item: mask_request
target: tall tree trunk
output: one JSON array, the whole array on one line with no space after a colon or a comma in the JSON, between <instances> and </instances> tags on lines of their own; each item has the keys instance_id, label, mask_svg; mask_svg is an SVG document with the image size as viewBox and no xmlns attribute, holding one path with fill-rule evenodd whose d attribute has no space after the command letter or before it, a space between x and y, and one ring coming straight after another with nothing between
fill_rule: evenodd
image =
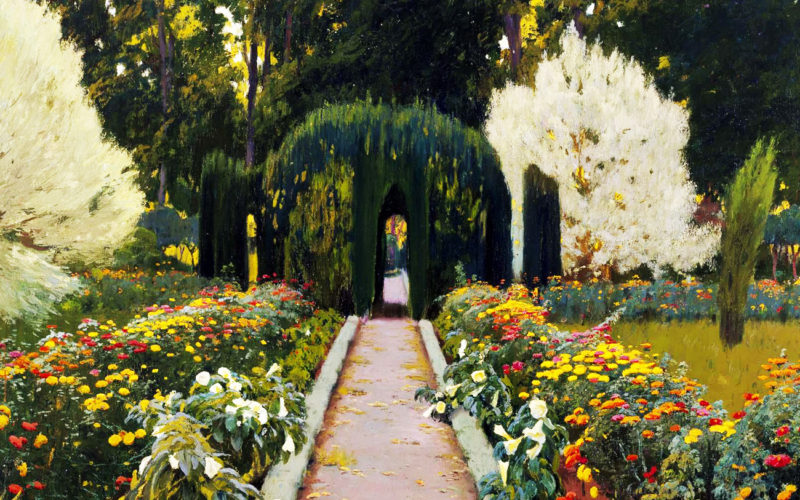
<instances>
[{"instance_id":1,"label":"tall tree trunk","mask_svg":"<svg viewBox=\"0 0 800 500\"><path fill-rule=\"evenodd\" d=\"M777 267L779 255L779 248L777 244L771 245L772 267L772 272L773 280L777 282Z\"/></svg>"},{"instance_id":2,"label":"tall tree trunk","mask_svg":"<svg viewBox=\"0 0 800 500\"><path fill-rule=\"evenodd\" d=\"M285 35L284 46L284 62L289 62L291 57L291 43L292 33L293 13L290 6L290 10L287 10L286 15Z\"/></svg>"},{"instance_id":3,"label":"tall tree trunk","mask_svg":"<svg viewBox=\"0 0 800 500\"><path fill-rule=\"evenodd\" d=\"M720 310L720 336L728 349L742 342L743 338L745 318L742 310Z\"/></svg>"},{"instance_id":4,"label":"tall tree trunk","mask_svg":"<svg viewBox=\"0 0 800 500\"><path fill-rule=\"evenodd\" d=\"M257 88L259 81L259 76L257 64L258 56L257 52L258 48L258 44L254 37L251 36L249 52L251 52L247 61L248 73L247 110L246 150L245 161L245 165L248 169L254 165L254 111ZM269 57L267 53L266 57Z\"/></svg>"},{"instance_id":5,"label":"tall tree trunk","mask_svg":"<svg viewBox=\"0 0 800 500\"><path fill-rule=\"evenodd\" d=\"M583 13L582 9L578 6L572 8L573 20L577 32L581 40L584 36L585 32L585 28L582 23L580 19Z\"/></svg>"},{"instance_id":6,"label":"tall tree trunk","mask_svg":"<svg viewBox=\"0 0 800 500\"><path fill-rule=\"evenodd\" d=\"M157 0L157 20L158 38L160 61L160 79L162 114L161 141L165 140L169 123L169 95L171 88L171 78L169 68L172 56L171 52L174 45L174 40L171 40L168 47L167 41L164 14L164 0ZM165 204L166 198L167 166L162 151L161 153L159 175L158 203L162 206Z\"/></svg>"},{"instance_id":7,"label":"tall tree trunk","mask_svg":"<svg viewBox=\"0 0 800 500\"><path fill-rule=\"evenodd\" d=\"M517 71L521 58L521 30L520 26L521 20L521 15L517 13L518 14L504 14L504 32L508 41L509 49L511 56L511 64L512 76L515 80L517 76Z\"/></svg>"}]
</instances>

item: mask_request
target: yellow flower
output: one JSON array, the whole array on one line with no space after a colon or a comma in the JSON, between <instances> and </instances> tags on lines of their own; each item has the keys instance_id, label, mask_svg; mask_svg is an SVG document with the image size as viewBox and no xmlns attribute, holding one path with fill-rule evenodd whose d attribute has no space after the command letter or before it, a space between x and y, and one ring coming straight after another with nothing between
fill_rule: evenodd
<instances>
[{"instance_id":1,"label":"yellow flower","mask_svg":"<svg viewBox=\"0 0 800 500\"><path fill-rule=\"evenodd\" d=\"M140 428L141 429L137 429L134 434L136 438L140 438L140 439L146 436L146 432L145 430Z\"/></svg>"},{"instance_id":2,"label":"yellow flower","mask_svg":"<svg viewBox=\"0 0 800 500\"><path fill-rule=\"evenodd\" d=\"M749 487L744 487L746 488L742 488L739 492L739 496L742 498L748 498L753 490Z\"/></svg>"},{"instance_id":3,"label":"yellow flower","mask_svg":"<svg viewBox=\"0 0 800 500\"><path fill-rule=\"evenodd\" d=\"M123 443L126 445L132 445L134 442L135 438L135 434L130 432L127 432L123 437Z\"/></svg>"},{"instance_id":4,"label":"yellow flower","mask_svg":"<svg viewBox=\"0 0 800 500\"><path fill-rule=\"evenodd\" d=\"M51 375L46 378L45 381L47 384L52 386L57 384L58 382L58 378L54 376Z\"/></svg>"},{"instance_id":5,"label":"yellow flower","mask_svg":"<svg viewBox=\"0 0 800 500\"><path fill-rule=\"evenodd\" d=\"M28 467L26 462L22 462L21 464L17 465L17 469L21 477L25 477L26 476L28 471Z\"/></svg>"},{"instance_id":6,"label":"yellow flower","mask_svg":"<svg viewBox=\"0 0 800 500\"><path fill-rule=\"evenodd\" d=\"M125 396L126 396L130 394L130 392L127 388L123 387L118 390L118 391L120 395Z\"/></svg>"},{"instance_id":7,"label":"yellow flower","mask_svg":"<svg viewBox=\"0 0 800 500\"><path fill-rule=\"evenodd\" d=\"M108 443L113 447L115 447L119 445L122 440L122 437L118 434L114 434L108 438Z\"/></svg>"},{"instance_id":8,"label":"yellow flower","mask_svg":"<svg viewBox=\"0 0 800 500\"><path fill-rule=\"evenodd\" d=\"M9 417L4 414L0 414L0 430L4 429L8 424L9 422Z\"/></svg>"},{"instance_id":9,"label":"yellow flower","mask_svg":"<svg viewBox=\"0 0 800 500\"><path fill-rule=\"evenodd\" d=\"M108 384L108 382L104 380L99 380L95 383L95 387L99 388L103 388L107 386Z\"/></svg>"},{"instance_id":10,"label":"yellow flower","mask_svg":"<svg viewBox=\"0 0 800 500\"><path fill-rule=\"evenodd\" d=\"M692 428L687 435L687 436L684 437L684 441L688 444L690 444L698 442L698 438L702 435L702 431L698 429L694 428Z\"/></svg>"},{"instance_id":11,"label":"yellow flower","mask_svg":"<svg viewBox=\"0 0 800 500\"><path fill-rule=\"evenodd\" d=\"M46 436L40 433L36 437L33 444L35 448L39 448L44 445L48 443L48 440Z\"/></svg>"},{"instance_id":12,"label":"yellow flower","mask_svg":"<svg viewBox=\"0 0 800 500\"><path fill-rule=\"evenodd\" d=\"M151 351L153 352L157 352L161 351L161 346L157 344L152 344L150 347Z\"/></svg>"},{"instance_id":13,"label":"yellow flower","mask_svg":"<svg viewBox=\"0 0 800 500\"><path fill-rule=\"evenodd\" d=\"M597 498L599 493L598 490L599 489L595 486L592 486L590 490L590 494L591 498Z\"/></svg>"},{"instance_id":14,"label":"yellow flower","mask_svg":"<svg viewBox=\"0 0 800 500\"><path fill-rule=\"evenodd\" d=\"M80 386L76 389L78 393L83 394L87 394L91 392L91 390L89 386L84 384Z\"/></svg>"}]
</instances>

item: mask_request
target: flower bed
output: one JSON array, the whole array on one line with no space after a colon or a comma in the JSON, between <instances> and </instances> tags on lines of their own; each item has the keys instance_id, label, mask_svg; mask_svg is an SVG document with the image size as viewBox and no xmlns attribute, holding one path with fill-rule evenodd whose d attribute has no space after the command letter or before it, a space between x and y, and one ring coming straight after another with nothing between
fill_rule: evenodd
<instances>
[{"instance_id":1,"label":"flower bed","mask_svg":"<svg viewBox=\"0 0 800 500\"><path fill-rule=\"evenodd\" d=\"M303 395L313 380L315 370L343 321L333 311L320 311L300 293L283 284L269 284L245 294L226 288L210 288L193 295L183 306L166 299L164 305L144 308L141 317L122 327L85 318L75 333L52 330L32 351L24 352L2 343L0 353L3 403L0 407L0 486L9 493L54 498L115 498L131 490L132 497L163 498L176 492L190 498L210 498L217 492L226 492L232 499L252 495L271 462L286 459L304 439L301 427L305 412Z\"/></svg>"},{"instance_id":2,"label":"flower bed","mask_svg":"<svg viewBox=\"0 0 800 500\"><path fill-rule=\"evenodd\" d=\"M495 498L554 498L575 496L564 492L557 475L560 464L578 478L592 497L602 494L616 498L664 499L669 498L791 498L800 474L800 418L794 410L799 404L800 364L790 364L786 358L773 358L764 367L765 395L746 394L743 410L728 415L720 404L703 400L704 386L685 376L686 364L670 362L649 351L650 345L628 346L617 343L610 332L614 317L587 332L562 333L547 322L547 311L537 306L527 289L515 286L506 291L480 284L457 289L444 299L442 312L435 323L442 337L445 352L454 360L444 375L449 384L440 392L424 389L417 395L431 402L429 414L443 420L457 407L463 407L480 420L494 444L500 471L480 479L481 492Z\"/></svg>"},{"instance_id":3,"label":"flower bed","mask_svg":"<svg viewBox=\"0 0 800 500\"><path fill-rule=\"evenodd\" d=\"M663 321L705 319L717 315L717 285L702 283L691 279L678 282L663 280L652 282L635 279L621 284L616 284L594 280L588 283L555 279L541 290L540 302L550 308L555 320L573 323L596 322L600 321L624 305L622 319L655 319ZM761 280L750 286L745 314L748 319L777 320L800 319L800 285L784 285L771 280Z\"/></svg>"}]
</instances>

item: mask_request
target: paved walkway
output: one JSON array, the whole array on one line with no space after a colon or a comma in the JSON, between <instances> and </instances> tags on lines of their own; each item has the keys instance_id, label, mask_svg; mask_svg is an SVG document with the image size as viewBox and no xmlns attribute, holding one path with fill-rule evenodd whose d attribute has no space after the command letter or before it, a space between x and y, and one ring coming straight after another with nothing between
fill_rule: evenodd
<instances>
[{"instance_id":1,"label":"paved walkway","mask_svg":"<svg viewBox=\"0 0 800 500\"><path fill-rule=\"evenodd\" d=\"M298 495L299 499L323 498L356 500L367 499L453 499L472 500L476 498L474 483L451 428L422 416L428 404L414 401L414 392L420 386L434 383L434 377L415 323L407 319L377 319L366 322L355 337L327 412L303 486Z\"/></svg>"}]
</instances>

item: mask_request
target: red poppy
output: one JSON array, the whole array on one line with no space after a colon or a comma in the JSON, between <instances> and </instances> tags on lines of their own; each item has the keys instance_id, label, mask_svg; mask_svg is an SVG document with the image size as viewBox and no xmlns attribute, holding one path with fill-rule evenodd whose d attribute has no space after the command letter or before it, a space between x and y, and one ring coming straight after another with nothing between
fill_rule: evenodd
<instances>
[{"instance_id":1,"label":"red poppy","mask_svg":"<svg viewBox=\"0 0 800 500\"><path fill-rule=\"evenodd\" d=\"M780 437L785 435L789 433L790 432L790 428L786 425L779 427L776 431L777 436Z\"/></svg>"},{"instance_id":2,"label":"red poppy","mask_svg":"<svg viewBox=\"0 0 800 500\"><path fill-rule=\"evenodd\" d=\"M710 419L709 420L709 426L720 425L722 424L722 420L718 418L712 418Z\"/></svg>"},{"instance_id":3,"label":"red poppy","mask_svg":"<svg viewBox=\"0 0 800 500\"><path fill-rule=\"evenodd\" d=\"M742 411L738 411L734 413L733 413L732 417L737 420L744 418L746 416L746 412Z\"/></svg>"},{"instance_id":4,"label":"red poppy","mask_svg":"<svg viewBox=\"0 0 800 500\"><path fill-rule=\"evenodd\" d=\"M17 484L12 484L8 486L8 490L11 494L16 495L23 491L23 487Z\"/></svg>"},{"instance_id":5,"label":"red poppy","mask_svg":"<svg viewBox=\"0 0 800 500\"><path fill-rule=\"evenodd\" d=\"M46 486L42 483L38 481L34 481L33 486L35 489L39 490L43 490L45 487Z\"/></svg>"},{"instance_id":6,"label":"red poppy","mask_svg":"<svg viewBox=\"0 0 800 500\"><path fill-rule=\"evenodd\" d=\"M29 431L36 431L38 426L38 423L31 423L22 421L21 426L24 430Z\"/></svg>"},{"instance_id":7,"label":"red poppy","mask_svg":"<svg viewBox=\"0 0 800 500\"><path fill-rule=\"evenodd\" d=\"M778 454L776 455L770 455L765 458L764 463L766 465L775 468L781 468L789 465L792 461L791 457L785 454Z\"/></svg>"},{"instance_id":8,"label":"red poppy","mask_svg":"<svg viewBox=\"0 0 800 500\"><path fill-rule=\"evenodd\" d=\"M632 462L638 460L638 455L634 454L628 454L626 458L627 461Z\"/></svg>"},{"instance_id":9,"label":"red poppy","mask_svg":"<svg viewBox=\"0 0 800 500\"><path fill-rule=\"evenodd\" d=\"M18 437L13 435L9 436L9 441L17 450L22 449L25 444L27 443L27 439L23 437L23 438Z\"/></svg>"}]
</instances>

